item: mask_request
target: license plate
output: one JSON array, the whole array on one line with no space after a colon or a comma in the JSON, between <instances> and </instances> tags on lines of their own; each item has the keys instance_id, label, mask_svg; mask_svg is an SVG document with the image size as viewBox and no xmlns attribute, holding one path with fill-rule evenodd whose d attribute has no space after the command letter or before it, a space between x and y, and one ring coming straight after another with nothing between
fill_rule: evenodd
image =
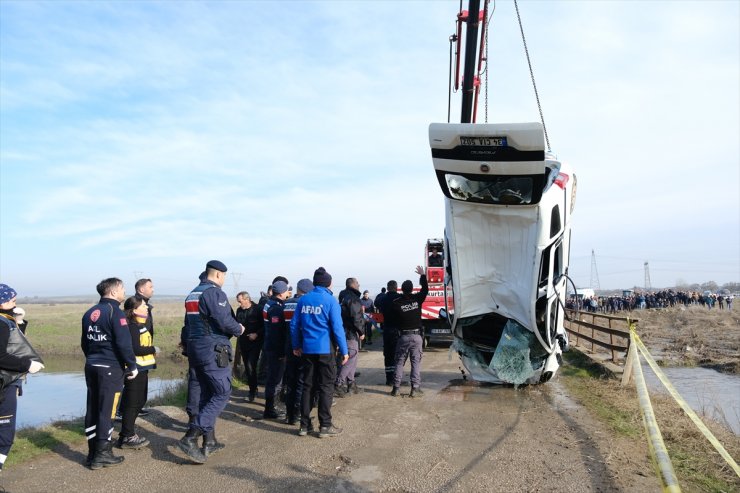
<instances>
[{"instance_id":1,"label":"license plate","mask_svg":"<svg viewBox=\"0 0 740 493\"><path fill-rule=\"evenodd\" d=\"M451 332L447 329L431 329L431 333L434 334L448 334Z\"/></svg>"},{"instance_id":2,"label":"license plate","mask_svg":"<svg viewBox=\"0 0 740 493\"><path fill-rule=\"evenodd\" d=\"M507 147L507 137L468 137L460 136L460 145L466 146L470 146L495 147Z\"/></svg>"}]
</instances>

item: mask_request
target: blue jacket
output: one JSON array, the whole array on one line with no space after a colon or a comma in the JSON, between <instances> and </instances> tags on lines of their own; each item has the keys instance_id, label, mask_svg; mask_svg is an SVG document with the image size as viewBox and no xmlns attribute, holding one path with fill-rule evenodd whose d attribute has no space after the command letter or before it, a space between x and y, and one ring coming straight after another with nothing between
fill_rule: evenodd
<instances>
[{"instance_id":1,"label":"blue jacket","mask_svg":"<svg viewBox=\"0 0 740 493\"><path fill-rule=\"evenodd\" d=\"M133 351L131 336L124 312L120 309L118 301L108 298L101 298L98 304L89 309L82 318L81 346L87 363L95 365L126 367L130 371L137 369L135 355Z\"/></svg>"},{"instance_id":2,"label":"blue jacket","mask_svg":"<svg viewBox=\"0 0 740 493\"><path fill-rule=\"evenodd\" d=\"M338 346L341 355L348 355L348 349L341 316L341 309L338 302L332 295L328 288L317 286L314 290L299 298L291 323L291 336L293 349L302 349L304 354L334 354L333 346Z\"/></svg>"},{"instance_id":3,"label":"blue jacket","mask_svg":"<svg viewBox=\"0 0 740 493\"><path fill-rule=\"evenodd\" d=\"M240 334L242 328L232 315L232 310L225 293L213 282L206 280L194 289L186 299L185 305L186 311L185 324L182 337L187 339L187 353L191 364L200 365L211 361L214 357L214 348L216 344L224 344L231 348L229 341L231 336Z\"/></svg>"}]
</instances>

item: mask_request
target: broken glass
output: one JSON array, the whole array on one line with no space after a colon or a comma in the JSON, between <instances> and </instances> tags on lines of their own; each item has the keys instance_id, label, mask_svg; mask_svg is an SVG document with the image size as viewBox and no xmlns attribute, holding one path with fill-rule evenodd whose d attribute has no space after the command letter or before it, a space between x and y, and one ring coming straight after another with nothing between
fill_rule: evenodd
<instances>
[{"instance_id":1,"label":"broken glass","mask_svg":"<svg viewBox=\"0 0 740 493\"><path fill-rule=\"evenodd\" d=\"M513 320L509 320L505 325L502 336L489 366L491 370L495 372L501 380L517 385L526 383L528 379L534 376L534 371L530 359L530 349L534 334Z\"/></svg>"}]
</instances>

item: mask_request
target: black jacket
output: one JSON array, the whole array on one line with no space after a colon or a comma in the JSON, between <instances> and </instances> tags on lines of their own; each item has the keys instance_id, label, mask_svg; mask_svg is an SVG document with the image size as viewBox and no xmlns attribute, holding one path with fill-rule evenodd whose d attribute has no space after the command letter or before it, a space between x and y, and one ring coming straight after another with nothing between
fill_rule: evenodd
<instances>
[{"instance_id":1,"label":"black jacket","mask_svg":"<svg viewBox=\"0 0 740 493\"><path fill-rule=\"evenodd\" d=\"M264 325L262 315L262 308L258 304L252 303L249 308L237 308L235 316L236 320L246 328L240 339L240 344L262 344L264 336ZM257 334L257 338L252 341L247 337L251 334Z\"/></svg>"},{"instance_id":2,"label":"black jacket","mask_svg":"<svg viewBox=\"0 0 740 493\"><path fill-rule=\"evenodd\" d=\"M344 295L341 302L341 312L342 320L347 340L359 340L359 336L364 335L364 325L362 304L360 302L360 292L352 288L348 288L343 291Z\"/></svg>"},{"instance_id":3,"label":"black jacket","mask_svg":"<svg viewBox=\"0 0 740 493\"><path fill-rule=\"evenodd\" d=\"M406 330L421 329L421 311L422 305L428 294L428 284L425 275L421 275L420 278L421 289L418 293L404 294L392 301L390 309L394 316L398 322L397 328L402 331Z\"/></svg>"}]
</instances>

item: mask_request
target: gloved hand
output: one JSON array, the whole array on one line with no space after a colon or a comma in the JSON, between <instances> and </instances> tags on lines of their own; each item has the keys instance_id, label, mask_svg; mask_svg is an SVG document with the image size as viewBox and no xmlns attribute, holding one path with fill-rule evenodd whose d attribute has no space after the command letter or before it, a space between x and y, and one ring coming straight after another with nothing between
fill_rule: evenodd
<instances>
[{"instance_id":1,"label":"gloved hand","mask_svg":"<svg viewBox=\"0 0 740 493\"><path fill-rule=\"evenodd\" d=\"M132 380L138 375L138 369L135 369L131 371L125 379Z\"/></svg>"},{"instance_id":2,"label":"gloved hand","mask_svg":"<svg viewBox=\"0 0 740 493\"><path fill-rule=\"evenodd\" d=\"M36 361L32 361L30 367L28 371L29 373L34 374L45 368L45 366L41 363Z\"/></svg>"}]
</instances>

